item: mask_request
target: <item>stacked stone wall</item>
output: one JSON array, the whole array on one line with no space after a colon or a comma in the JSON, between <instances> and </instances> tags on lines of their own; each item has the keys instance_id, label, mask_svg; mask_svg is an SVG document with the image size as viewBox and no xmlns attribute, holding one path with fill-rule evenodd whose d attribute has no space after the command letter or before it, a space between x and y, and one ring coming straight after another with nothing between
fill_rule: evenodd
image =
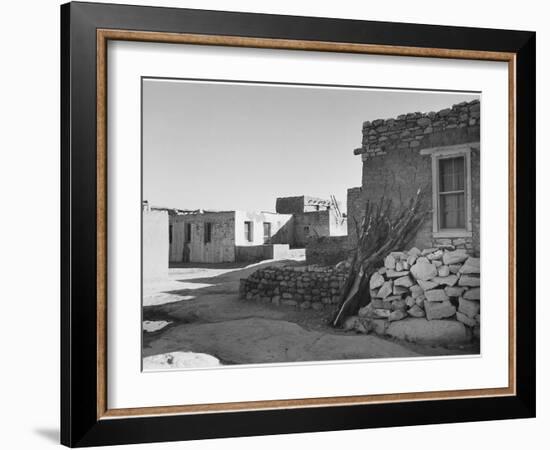
<instances>
[{"instance_id":1,"label":"stacked stone wall","mask_svg":"<svg viewBox=\"0 0 550 450\"><path fill-rule=\"evenodd\" d=\"M424 319L419 325L428 327L430 321L457 321L462 324L467 334L479 337L481 319L480 294L480 259L469 255L466 249L451 250L439 248L423 249L413 248L408 251L391 253L384 259L384 266L379 268L370 278L369 283L371 302L359 310L358 315L348 319L346 328L354 328L362 332L376 331L382 335L392 322L412 319Z\"/></svg>"},{"instance_id":2,"label":"stacked stone wall","mask_svg":"<svg viewBox=\"0 0 550 450\"><path fill-rule=\"evenodd\" d=\"M266 267L258 270L245 279L240 279L240 295L243 299L303 309L313 309L317 310L332 309L337 305L340 292L345 282L346 275L344 263L335 267L303 266Z\"/></svg>"}]
</instances>

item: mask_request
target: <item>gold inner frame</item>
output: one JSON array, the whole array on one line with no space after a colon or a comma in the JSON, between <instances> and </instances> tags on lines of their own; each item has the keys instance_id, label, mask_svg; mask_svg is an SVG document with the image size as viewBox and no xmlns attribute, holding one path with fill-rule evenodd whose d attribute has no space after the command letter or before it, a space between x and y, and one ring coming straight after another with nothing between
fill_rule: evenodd
<instances>
[{"instance_id":1,"label":"gold inner frame","mask_svg":"<svg viewBox=\"0 0 550 450\"><path fill-rule=\"evenodd\" d=\"M232 36L168 33L107 29L97 29L97 36L97 211L97 419L111 419L119 417L206 413L335 406L413 401L442 400L481 397L512 396L516 394L516 184L515 140L516 118L516 53L433 48L427 48L332 42L255 38ZM501 388L458 390L351 396L255 401L190 405L157 406L134 408L108 409L107 400L107 294L106 290L107 270L107 117L107 44L108 40L114 40L242 47L371 54L417 57L428 57L499 61L508 63L509 129L509 167L508 171L509 213L508 234L509 256L509 353L508 386Z\"/></svg>"}]
</instances>

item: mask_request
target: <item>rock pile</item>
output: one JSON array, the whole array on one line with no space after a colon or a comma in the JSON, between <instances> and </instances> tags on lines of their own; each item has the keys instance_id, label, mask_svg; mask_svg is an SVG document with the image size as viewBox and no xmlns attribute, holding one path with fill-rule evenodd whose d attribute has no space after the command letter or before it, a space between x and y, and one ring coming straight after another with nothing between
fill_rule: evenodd
<instances>
[{"instance_id":1,"label":"rock pile","mask_svg":"<svg viewBox=\"0 0 550 450\"><path fill-rule=\"evenodd\" d=\"M346 265L341 263L333 267L307 266L297 266L269 267L258 270L245 279L240 279L240 295L243 299L260 301L266 303L297 307L304 309L312 308L318 310L335 306L338 302L340 292L345 282L346 274Z\"/></svg>"},{"instance_id":2,"label":"rock pile","mask_svg":"<svg viewBox=\"0 0 550 450\"><path fill-rule=\"evenodd\" d=\"M422 250L414 248L406 252L392 252L384 259L384 266L372 275L369 281L371 301L368 305L360 309L357 317L350 318L345 326L367 333L373 329L372 321L381 319L389 323L408 318L424 318L429 321L445 319L458 321L472 329L474 335L479 337L480 317L480 259L469 255L465 249L448 250L440 248L433 248Z\"/></svg>"}]
</instances>

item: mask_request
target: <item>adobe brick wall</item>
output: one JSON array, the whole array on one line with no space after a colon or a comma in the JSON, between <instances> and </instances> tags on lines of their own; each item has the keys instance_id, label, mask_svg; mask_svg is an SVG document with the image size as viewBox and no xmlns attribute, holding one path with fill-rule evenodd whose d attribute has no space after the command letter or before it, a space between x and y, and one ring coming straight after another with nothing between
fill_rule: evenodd
<instances>
[{"instance_id":1,"label":"adobe brick wall","mask_svg":"<svg viewBox=\"0 0 550 450\"><path fill-rule=\"evenodd\" d=\"M348 238L347 236L325 236L327 237L310 238L307 243L306 250L306 263L325 266L334 265L341 261L345 260L349 257L351 248L350 249Z\"/></svg>"},{"instance_id":2,"label":"adobe brick wall","mask_svg":"<svg viewBox=\"0 0 550 450\"><path fill-rule=\"evenodd\" d=\"M306 247L309 237L326 236L330 236L330 211L326 210L327 211L315 211L296 214L293 215L294 223L294 236L293 245L297 247ZM307 235L304 229L305 227L309 227L309 232Z\"/></svg>"},{"instance_id":3,"label":"adobe brick wall","mask_svg":"<svg viewBox=\"0 0 550 450\"><path fill-rule=\"evenodd\" d=\"M282 197L276 199L276 212L280 214L287 214L304 213L304 196L295 196L293 197Z\"/></svg>"},{"instance_id":4,"label":"adobe brick wall","mask_svg":"<svg viewBox=\"0 0 550 450\"><path fill-rule=\"evenodd\" d=\"M362 156L363 165L361 189L353 188L348 191L348 234L352 242L356 241L353 216L360 222L363 215L366 200L379 201L382 196L392 199L395 206L400 206L415 195L419 187L425 188L427 207L432 208L432 164L430 156L420 154L421 149L479 142L480 138L480 102L476 100L471 102L464 102L438 112L405 114L392 119L368 121L363 124L363 133L362 146L353 152ZM479 229L480 201L479 197L480 159L479 150L472 149L471 158L472 182L472 219L473 237L458 242L463 246L475 254L479 254ZM432 231L432 220L431 215L411 245L421 248L431 247L440 243L433 240Z\"/></svg>"}]
</instances>

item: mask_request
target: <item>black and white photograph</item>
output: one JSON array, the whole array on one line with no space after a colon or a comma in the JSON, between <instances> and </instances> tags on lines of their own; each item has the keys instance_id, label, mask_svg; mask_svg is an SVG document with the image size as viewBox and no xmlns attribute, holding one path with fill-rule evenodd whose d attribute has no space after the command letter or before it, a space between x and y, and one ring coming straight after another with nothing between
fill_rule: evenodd
<instances>
[{"instance_id":1,"label":"black and white photograph","mask_svg":"<svg viewBox=\"0 0 550 450\"><path fill-rule=\"evenodd\" d=\"M143 78L142 83L142 370L149 371L258 364L305 363L351 360L480 355L480 93L215 80Z\"/></svg>"}]
</instances>

